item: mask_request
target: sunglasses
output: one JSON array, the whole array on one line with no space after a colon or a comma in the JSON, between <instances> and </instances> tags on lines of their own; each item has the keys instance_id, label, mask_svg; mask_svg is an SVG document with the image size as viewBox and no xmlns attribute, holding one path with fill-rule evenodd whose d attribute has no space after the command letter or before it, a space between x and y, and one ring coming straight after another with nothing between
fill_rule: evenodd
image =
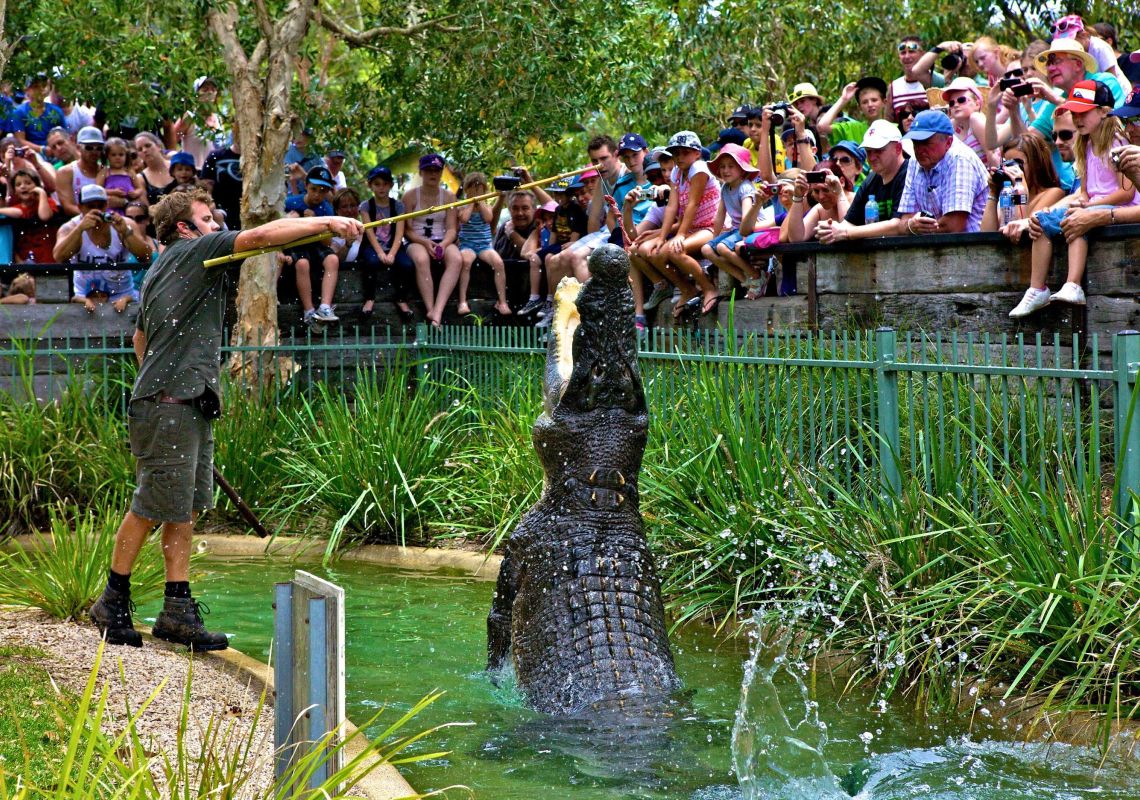
<instances>
[{"instance_id":1,"label":"sunglasses","mask_svg":"<svg viewBox=\"0 0 1140 800\"><path fill-rule=\"evenodd\" d=\"M82 145L83 149L89 152L102 151L104 148L104 144L86 144Z\"/></svg>"},{"instance_id":2,"label":"sunglasses","mask_svg":"<svg viewBox=\"0 0 1140 800\"><path fill-rule=\"evenodd\" d=\"M1046 66L1053 66L1058 65L1065 60L1068 60L1077 62L1081 62L1081 59L1071 56L1056 54L1051 54L1046 57L1045 62Z\"/></svg>"},{"instance_id":3,"label":"sunglasses","mask_svg":"<svg viewBox=\"0 0 1140 800\"><path fill-rule=\"evenodd\" d=\"M1058 33L1064 33L1073 30L1083 30L1083 21L1080 23L1072 22L1066 19L1063 19L1054 24L1054 31Z\"/></svg>"},{"instance_id":4,"label":"sunglasses","mask_svg":"<svg viewBox=\"0 0 1140 800\"><path fill-rule=\"evenodd\" d=\"M958 97L948 101L948 105L952 106L958 104L958 105L965 104L971 99L970 94L965 94Z\"/></svg>"},{"instance_id":5,"label":"sunglasses","mask_svg":"<svg viewBox=\"0 0 1140 800\"><path fill-rule=\"evenodd\" d=\"M918 42L904 42L897 45L897 49L899 53L908 52L918 52L921 48Z\"/></svg>"},{"instance_id":6,"label":"sunglasses","mask_svg":"<svg viewBox=\"0 0 1140 800\"><path fill-rule=\"evenodd\" d=\"M843 165L854 163L854 159L848 155L837 155L830 158L837 163Z\"/></svg>"},{"instance_id":7,"label":"sunglasses","mask_svg":"<svg viewBox=\"0 0 1140 800\"><path fill-rule=\"evenodd\" d=\"M136 222L144 222L148 220L148 216L144 214L136 215L129 215L125 215L127 219Z\"/></svg>"},{"instance_id":8,"label":"sunglasses","mask_svg":"<svg viewBox=\"0 0 1140 800\"><path fill-rule=\"evenodd\" d=\"M1053 141L1069 141L1075 136L1075 132L1071 130L1055 130L1052 135Z\"/></svg>"}]
</instances>

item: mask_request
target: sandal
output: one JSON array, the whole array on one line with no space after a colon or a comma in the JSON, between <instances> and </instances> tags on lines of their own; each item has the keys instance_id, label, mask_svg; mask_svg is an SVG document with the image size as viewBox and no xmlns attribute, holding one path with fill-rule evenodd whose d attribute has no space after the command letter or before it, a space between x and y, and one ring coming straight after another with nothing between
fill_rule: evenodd
<instances>
[{"instance_id":1,"label":"sandal","mask_svg":"<svg viewBox=\"0 0 1140 800\"><path fill-rule=\"evenodd\" d=\"M705 316L716 311L722 299L722 297L718 295L711 300L711 304L707 301L702 302L700 311L701 316Z\"/></svg>"}]
</instances>

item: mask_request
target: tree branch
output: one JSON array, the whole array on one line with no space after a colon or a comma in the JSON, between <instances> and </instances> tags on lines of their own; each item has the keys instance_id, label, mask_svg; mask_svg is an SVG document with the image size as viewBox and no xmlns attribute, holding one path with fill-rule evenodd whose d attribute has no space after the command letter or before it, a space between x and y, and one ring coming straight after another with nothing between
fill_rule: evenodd
<instances>
[{"instance_id":1,"label":"tree branch","mask_svg":"<svg viewBox=\"0 0 1140 800\"><path fill-rule=\"evenodd\" d=\"M222 48L225 60L231 65L231 74L236 74L238 70L245 70L248 64L248 59L237 35L237 23L238 17L236 4L230 3L222 7L212 7L207 13L207 20L209 27Z\"/></svg>"},{"instance_id":2,"label":"tree branch","mask_svg":"<svg viewBox=\"0 0 1140 800\"><path fill-rule=\"evenodd\" d=\"M273 33L273 29L268 10L266 7L264 0L254 0L255 17L263 38L268 39L272 38Z\"/></svg>"},{"instance_id":3,"label":"tree branch","mask_svg":"<svg viewBox=\"0 0 1140 800\"><path fill-rule=\"evenodd\" d=\"M323 27L351 46L366 47L381 39L392 36L408 36L426 30L434 30L451 33L464 31L461 27L446 26L444 23L457 17L457 13L451 14L402 27L384 26L376 27L362 31L355 31L342 21L317 9L314 12L316 22Z\"/></svg>"}]
</instances>

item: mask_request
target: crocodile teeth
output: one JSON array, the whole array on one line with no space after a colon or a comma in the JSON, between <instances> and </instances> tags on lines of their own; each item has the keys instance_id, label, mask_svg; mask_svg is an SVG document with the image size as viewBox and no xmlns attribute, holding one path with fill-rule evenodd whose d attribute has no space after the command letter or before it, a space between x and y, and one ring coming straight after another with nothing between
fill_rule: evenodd
<instances>
[{"instance_id":1,"label":"crocodile teeth","mask_svg":"<svg viewBox=\"0 0 1140 800\"><path fill-rule=\"evenodd\" d=\"M624 503L626 499L623 494L618 493L616 496L616 505L619 506Z\"/></svg>"},{"instance_id":2,"label":"crocodile teeth","mask_svg":"<svg viewBox=\"0 0 1140 800\"><path fill-rule=\"evenodd\" d=\"M591 474L588 479L588 483L593 484L596 482L598 471L596 468Z\"/></svg>"},{"instance_id":3,"label":"crocodile teeth","mask_svg":"<svg viewBox=\"0 0 1140 800\"><path fill-rule=\"evenodd\" d=\"M596 503L597 499L597 493L598 492L595 491L591 492L591 501L592 503Z\"/></svg>"},{"instance_id":4,"label":"crocodile teeth","mask_svg":"<svg viewBox=\"0 0 1140 800\"><path fill-rule=\"evenodd\" d=\"M620 471L617 471L616 474L619 486L623 486L627 483L623 475Z\"/></svg>"}]
</instances>

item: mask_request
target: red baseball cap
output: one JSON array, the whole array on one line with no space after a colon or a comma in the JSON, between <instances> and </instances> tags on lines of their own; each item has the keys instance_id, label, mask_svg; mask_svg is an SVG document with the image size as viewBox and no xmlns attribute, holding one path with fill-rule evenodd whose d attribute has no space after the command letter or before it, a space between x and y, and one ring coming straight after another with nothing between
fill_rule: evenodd
<instances>
[{"instance_id":1,"label":"red baseball cap","mask_svg":"<svg viewBox=\"0 0 1140 800\"><path fill-rule=\"evenodd\" d=\"M1073 87L1066 102L1058 107L1058 111L1062 109L1078 113L1086 112L1098 107L1105 107L1112 108L1115 102L1110 90L1105 84L1095 80L1084 80L1076 83Z\"/></svg>"}]
</instances>

